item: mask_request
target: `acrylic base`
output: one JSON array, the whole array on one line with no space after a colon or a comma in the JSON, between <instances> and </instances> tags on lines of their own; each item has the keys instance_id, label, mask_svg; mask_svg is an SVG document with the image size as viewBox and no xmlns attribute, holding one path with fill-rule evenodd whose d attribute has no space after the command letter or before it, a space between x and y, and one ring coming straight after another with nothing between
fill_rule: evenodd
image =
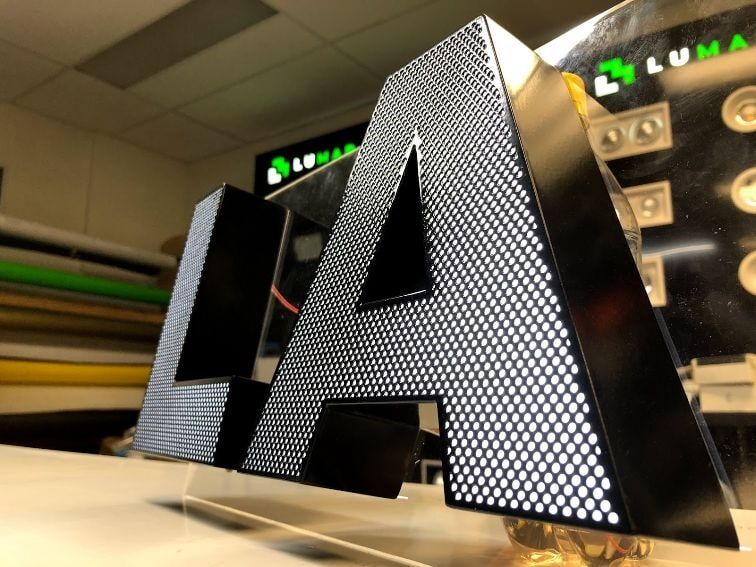
<instances>
[{"instance_id":1,"label":"acrylic base","mask_svg":"<svg viewBox=\"0 0 756 567\"><path fill-rule=\"evenodd\" d=\"M449 508L444 504L443 487L436 485L405 484L397 500L370 497L248 475L192 464L194 472L185 491L184 502L188 511L220 520L231 529L249 529L250 537L262 538L272 546L299 554L336 556L348 564L393 565L522 565L521 550L511 543L501 517L493 515ZM629 563L638 567L705 565L752 566L755 558L753 552L736 552L659 540L650 559ZM593 541L593 532L570 530L572 542L582 542L583 553L591 565L616 565L617 556L608 564L605 559L607 539ZM753 547L756 542L756 512L734 510L733 515L743 546ZM614 543L621 548L627 547L625 539L614 535Z\"/></svg>"}]
</instances>

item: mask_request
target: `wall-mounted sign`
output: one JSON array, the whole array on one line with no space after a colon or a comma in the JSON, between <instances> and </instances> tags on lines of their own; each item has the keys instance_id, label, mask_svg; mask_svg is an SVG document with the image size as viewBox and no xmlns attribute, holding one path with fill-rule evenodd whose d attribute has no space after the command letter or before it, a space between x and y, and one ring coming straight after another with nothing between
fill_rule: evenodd
<instances>
[{"instance_id":1,"label":"wall-mounted sign","mask_svg":"<svg viewBox=\"0 0 756 567\"><path fill-rule=\"evenodd\" d=\"M355 150L361 143L367 127L367 123L363 123L268 152L257 156L255 162L255 173L254 192L260 195L264 196L329 163Z\"/></svg>"}]
</instances>

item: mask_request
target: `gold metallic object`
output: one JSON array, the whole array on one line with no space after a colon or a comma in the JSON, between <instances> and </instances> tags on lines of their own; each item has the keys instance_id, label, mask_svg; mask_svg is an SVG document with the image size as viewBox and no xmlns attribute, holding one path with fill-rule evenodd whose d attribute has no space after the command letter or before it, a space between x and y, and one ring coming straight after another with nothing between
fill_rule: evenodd
<instances>
[{"instance_id":1,"label":"gold metallic object","mask_svg":"<svg viewBox=\"0 0 756 567\"><path fill-rule=\"evenodd\" d=\"M654 542L647 538L612 534L601 532L558 527L554 529L560 532L559 541L564 543L574 555L572 560L578 564L590 567L618 567L627 561L638 561L647 558L653 550Z\"/></svg>"},{"instance_id":2,"label":"gold metallic object","mask_svg":"<svg viewBox=\"0 0 756 567\"><path fill-rule=\"evenodd\" d=\"M520 559L530 565L559 565L564 563L564 558L559 546L553 525L537 521L513 518L504 518L504 527L512 545Z\"/></svg>"}]
</instances>

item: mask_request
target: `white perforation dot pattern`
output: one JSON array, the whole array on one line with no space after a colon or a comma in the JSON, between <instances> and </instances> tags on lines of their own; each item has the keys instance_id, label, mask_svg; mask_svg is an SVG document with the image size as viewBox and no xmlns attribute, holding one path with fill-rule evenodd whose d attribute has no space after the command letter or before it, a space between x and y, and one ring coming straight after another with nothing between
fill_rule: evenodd
<instances>
[{"instance_id":1,"label":"white perforation dot pattern","mask_svg":"<svg viewBox=\"0 0 756 567\"><path fill-rule=\"evenodd\" d=\"M353 171L331 237L249 449L244 469L287 478L299 479L325 399L440 399L446 440L447 480L453 504L517 515L547 517L557 521L615 526L620 522L618 500L596 425L596 416L570 320L567 315L530 182L514 136L488 36L478 20L388 78ZM416 133L420 140L419 151L427 243L433 284L430 297L364 311L355 309L379 233L394 196L408 148Z\"/></svg>"},{"instance_id":2,"label":"white perforation dot pattern","mask_svg":"<svg viewBox=\"0 0 756 567\"><path fill-rule=\"evenodd\" d=\"M157 350L135 436L134 448L141 451L212 464L229 387L228 382L174 386L175 376L212 233L214 223L222 197L222 190L218 190L199 203L196 208Z\"/></svg>"}]
</instances>

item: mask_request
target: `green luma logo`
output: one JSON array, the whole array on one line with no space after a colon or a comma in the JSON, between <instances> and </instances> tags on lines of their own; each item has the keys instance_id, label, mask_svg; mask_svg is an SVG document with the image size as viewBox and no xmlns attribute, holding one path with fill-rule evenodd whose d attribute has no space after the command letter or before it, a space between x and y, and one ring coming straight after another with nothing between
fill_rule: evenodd
<instances>
[{"instance_id":1,"label":"green luma logo","mask_svg":"<svg viewBox=\"0 0 756 567\"><path fill-rule=\"evenodd\" d=\"M291 170L291 163L282 156L276 156L271 161L271 165L278 173L284 179L289 177Z\"/></svg>"},{"instance_id":2,"label":"green luma logo","mask_svg":"<svg viewBox=\"0 0 756 567\"><path fill-rule=\"evenodd\" d=\"M600 75L594 80L596 96L603 96L609 94L613 94L619 91L619 84L617 81L621 79L625 85L631 85L636 81L635 70L635 65L624 63L622 57L616 57L599 63L598 68ZM602 73L610 73L608 77Z\"/></svg>"},{"instance_id":3,"label":"green luma logo","mask_svg":"<svg viewBox=\"0 0 756 567\"><path fill-rule=\"evenodd\" d=\"M696 45L696 51L697 59L701 60L710 57L720 55L720 40L713 40L708 45L704 43L700 43ZM736 34L732 37L727 49L728 52L732 52L743 49L748 48L748 44L741 34Z\"/></svg>"},{"instance_id":4,"label":"green luma logo","mask_svg":"<svg viewBox=\"0 0 756 567\"><path fill-rule=\"evenodd\" d=\"M291 161L282 156L276 156L272 158L267 171L267 177L268 185L275 185L290 177L292 173L299 173L326 164L339 158L357 149L356 143L348 143L341 147L336 147L330 150L324 150L306 153L302 156L295 156Z\"/></svg>"},{"instance_id":5,"label":"green luma logo","mask_svg":"<svg viewBox=\"0 0 756 567\"><path fill-rule=\"evenodd\" d=\"M636 79L636 66L631 63L625 63L622 57L614 57L599 63L598 68L599 75L594 79L595 95L599 97L617 93L620 87L620 81L627 86L632 85ZM749 44L741 34L737 33L731 37L729 42L722 42L717 39L699 43L695 45L695 56L697 60L701 60L721 55L722 46L727 45L727 52L729 53L748 48ZM685 47L670 51L665 58L653 56L647 58L645 67L648 75L659 73L665 69L665 63L672 67L681 67L691 61L691 48Z\"/></svg>"},{"instance_id":6,"label":"green luma logo","mask_svg":"<svg viewBox=\"0 0 756 567\"><path fill-rule=\"evenodd\" d=\"M631 64L625 64L620 56L609 60L599 63L599 73L609 73L611 79L614 80L621 79L625 85L632 85L635 81L635 65Z\"/></svg>"}]
</instances>

